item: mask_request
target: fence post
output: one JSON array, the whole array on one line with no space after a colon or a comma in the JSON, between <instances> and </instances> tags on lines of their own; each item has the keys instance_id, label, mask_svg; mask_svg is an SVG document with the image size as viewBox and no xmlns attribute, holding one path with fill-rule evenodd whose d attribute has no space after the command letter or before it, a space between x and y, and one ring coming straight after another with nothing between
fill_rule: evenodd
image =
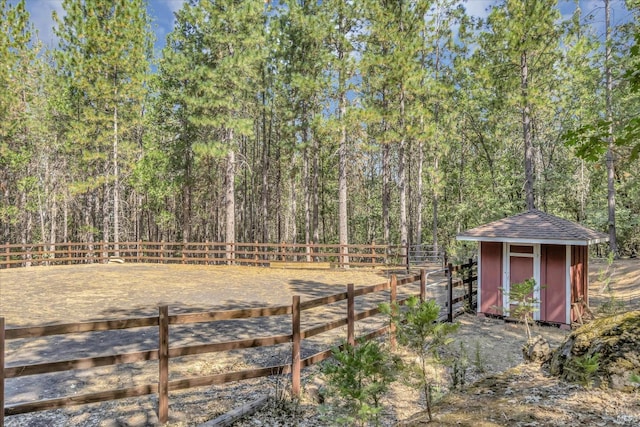
<instances>
[{"instance_id":1,"label":"fence post","mask_svg":"<svg viewBox=\"0 0 640 427\"><path fill-rule=\"evenodd\" d=\"M292 375L292 393L295 398L300 398L300 381L301 377L300 373L301 367L301 357L300 353L301 345L300 322L301 324L300 300L300 296L293 296L292 307L292 365L291 369Z\"/></svg>"},{"instance_id":2,"label":"fence post","mask_svg":"<svg viewBox=\"0 0 640 427\"><path fill-rule=\"evenodd\" d=\"M473 259L469 257L468 267L469 265L467 281L468 279L468 291L469 295L468 299L469 311L474 311L473 300Z\"/></svg>"},{"instance_id":3,"label":"fence post","mask_svg":"<svg viewBox=\"0 0 640 427\"><path fill-rule=\"evenodd\" d=\"M5 321L3 317L0 317L0 427L4 427L4 405L5 399L4 390L5 378L4 369L5 363L4 359L5 355Z\"/></svg>"},{"instance_id":4,"label":"fence post","mask_svg":"<svg viewBox=\"0 0 640 427\"><path fill-rule=\"evenodd\" d=\"M406 270L408 274L410 271L410 248L409 243L406 243L404 251L405 249L406 263Z\"/></svg>"},{"instance_id":5,"label":"fence post","mask_svg":"<svg viewBox=\"0 0 640 427\"><path fill-rule=\"evenodd\" d=\"M347 341L351 346L355 346L355 301L354 284L351 283L347 285L347 295L348 299L347 310L347 318L348 322L347 327Z\"/></svg>"},{"instance_id":6,"label":"fence post","mask_svg":"<svg viewBox=\"0 0 640 427\"><path fill-rule=\"evenodd\" d=\"M371 261L371 267L374 268L377 266L377 262L375 246L375 240L372 240L371 247L371 252L372 256Z\"/></svg>"},{"instance_id":7,"label":"fence post","mask_svg":"<svg viewBox=\"0 0 640 427\"><path fill-rule=\"evenodd\" d=\"M5 261L6 263L5 268L10 268L11 264L10 261L11 255L9 243L7 243L6 250L6 254Z\"/></svg>"},{"instance_id":8,"label":"fence post","mask_svg":"<svg viewBox=\"0 0 640 427\"><path fill-rule=\"evenodd\" d=\"M254 256L255 266L259 265L258 245L258 241L256 240L254 244Z\"/></svg>"},{"instance_id":9,"label":"fence post","mask_svg":"<svg viewBox=\"0 0 640 427\"><path fill-rule=\"evenodd\" d=\"M451 263L449 263L448 266L448 309L447 322L453 322L453 267Z\"/></svg>"},{"instance_id":10,"label":"fence post","mask_svg":"<svg viewBox=\"0 0 640 427\"><path fill-rule=\"evenodd\" d=\"M396 275L392 275L390 285L390 303L392 318L396 317L398 309L397 304L397 279ZM397 347L396 336L396 327L394 322L392 321L389 327L390 339L391 349L395 351Z\"/></svg>"},{"instance_id":11,"label":"fence post","mask_svg":"<svg viewBox=\"0 0 640 427\"><path fill-rule=\"evenodd\" d=\"M168 375L169 353L169 336L168 307L167 305L159 307L159 372L158 395L158 419L161 424L165 424L168 420L168 409L169 405L168 396Z\"/></svg>"},{"instance_id":12,"label":"fence post","mask_svg":"<svg viewBox=\"0 0 640 427\"><path fill-rule=\"evenodd\" d=\"M421 303L424 303L426 299L426 270L421 268L420 273L420 299Z\"/></svg>"}]
</instances>

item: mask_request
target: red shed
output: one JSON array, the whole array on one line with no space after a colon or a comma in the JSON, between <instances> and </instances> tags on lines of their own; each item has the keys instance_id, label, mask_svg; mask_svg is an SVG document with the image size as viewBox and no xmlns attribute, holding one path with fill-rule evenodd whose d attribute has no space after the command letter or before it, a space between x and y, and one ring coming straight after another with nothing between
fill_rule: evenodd
<instances>
[{"instance_id":1,"label":"red shed","mask_svg":"<svg viewBox=\"0 0 640 427\"><path fill-rule=\"evenodd\" d=\"M501 307L509 307L507 296L511 284L534 278L537 285L534 297L540 302L539 309L534 314L535 320L570 326L584 312L584 306L588 304L588 245L608 241L608 236L567 220L536 210L530 211L492 222L461 233L457 236L458 240L479 241L478 260L478 314L509 314Z\"/></svg>"}]
</instances>

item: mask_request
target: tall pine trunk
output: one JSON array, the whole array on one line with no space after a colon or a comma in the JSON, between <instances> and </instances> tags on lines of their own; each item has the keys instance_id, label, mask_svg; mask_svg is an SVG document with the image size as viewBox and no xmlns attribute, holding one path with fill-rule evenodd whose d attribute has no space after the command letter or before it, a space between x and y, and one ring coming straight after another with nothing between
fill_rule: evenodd
<instances>
[{"instance_id":1,"label":"tall pine trunk","mask_svg":"<svg viewBox=\"0 0 640 427\"><path fill-rule=\"evenodd\" d=\"M613 149L614 142L613 129L612 95L613 87L611 64L611 39L610 16L610 0L605 0L605 15L606 37L605 44L606 48L605 55L606 101L606 115L608 123L608 136L607 134L608 149L606 155L608 202L608 226L610 251L617 257L618 251L616 233L616 223L615 212L616 208L615 195L615 159Z\"/></svg>"},{"instance_id":2,"label":"tall pine trunk","mask_svg":"<svg viewBox=\"0 0 640 427\"><path fill-rule=\"evenodd\" d=\"M231 265L234 257L235 239L235 192L234 188L235 178L235 153L234 149L230 148L227 154L225 181L225 239L227 246L226 258ZM228 130L228 143L232 145L234 136L233 130Z\"/></svg>"},{"instance_id":3,"label":"tall pine trunk","mask_svg":"<svg viewBox=\"0 0 640 427\"><path fill-rule=\"evenodd\" d=\"M528 59L527 52L522 52L521 57L521 85L522 107L522 123L524 146L525 190L526 206L527 210L535 209L534 190L534 186L533 157L534 157L532 140L531 125L531 115L528 88L529 78Z\"/></svg>"}]
</instances>

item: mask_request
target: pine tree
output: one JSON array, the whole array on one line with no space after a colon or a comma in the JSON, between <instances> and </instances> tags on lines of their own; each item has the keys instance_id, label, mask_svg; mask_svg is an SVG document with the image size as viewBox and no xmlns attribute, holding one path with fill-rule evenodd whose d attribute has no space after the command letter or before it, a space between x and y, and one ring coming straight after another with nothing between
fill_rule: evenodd
<instances>
[{"instance_id":1,"label":"pine tree","mask_svg":"<svg viewBox=\"0 0 640 427\"><path fill-rule=\"evenodd\" d=\"M227 0L213 2L191 0L176 14L177 26L170 35L160 63L159 87L165 116L172 122L173 138L181 144L178 155L184 157L185 177L185 193L190 191L192 156L197 160L224 158L225 241L231 246L236 240L235 208L236 154L240 141L254 135L253 114L261 76L261 67L264 62L264 3L256 0L247 1ZM185 224L190 216L186 213ZM229 249L228 258L233 254Z\"/></svg>"},{"instance_id":2,"label":"pine tree","mask_svg":"<svg viewBox=\"0 0 640 427\"><path fill-rule=\"evenodd\" d=\"M63 18L54 17L58 25L55 30L59 40L59 48L55 55L56 64L64 82L67 99L66 113L69 127L67 132L68 154L77 166L72 192L85 198L84 209L89 210L95 206L102 205L102 238L106 241L113 237L116 253L121 236L120 223L122 212L120 207L123 178L129 175L136 148L136 134L143 116L150 60L152 39L144 0L63 0L63 7L66 13ZM87 238L93 239L93 233L89 231ZM88 222L86 226L92 227L96 225Z\"/></svg>"},{"instance_id":3,"label":"pine tree","mask_svg":"<svg viewBox=\"0 0 640 427\"><path fill-rule=\"evenodd\" d=\"M560 17L556 0L506 0L501 4L494 7L487 20L485 32L480 36L477 58L483 62L484 72L489 75L492 89L496 91L495 101L507 107L507 111L511 108L518 110L524 156L524 196L526 209L532 209L536 206L534 194L535 180L534 159L536 155L534 141L536 137L533 122L538 104L548 103L549 82L553 77L552 70L557 60L561 29L556 23Z\"/></svg>"},{"instance_id":4,"label":"pine tree","mask_svg":"<svg viewBox=\"0 0 640 427\"><path fill-rule=\"evenodd\" d=\"M38 201L42 196L39 190L37 172L43 132L42 100L39 96L42 86L41 72L44 66L38 55L40 51L40 45L34 37L34 30L29 23L29 16L23 0L12 5L3 0L0 3L0 71L0 225L0 239L5 242L20 242L24 245L45 237L33 231L36 214L43 212Z\"/></svg>"}]
</instances>

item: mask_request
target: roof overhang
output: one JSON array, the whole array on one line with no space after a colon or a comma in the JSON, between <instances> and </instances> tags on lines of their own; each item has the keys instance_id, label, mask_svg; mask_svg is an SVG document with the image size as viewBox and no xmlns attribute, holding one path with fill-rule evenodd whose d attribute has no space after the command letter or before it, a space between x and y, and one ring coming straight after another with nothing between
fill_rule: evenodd
<instances>
[{"instance_id":1,"label":"roof overhang","mask_svg":"<svg viewBox=\"0 0 640 427\"><path fill-rule=\"evenodd\" d=\"M575 240L553 239L520 238L510 237L500 237L478 236L471 236L460 235L456 236L456 240L467 241L494 242L520 243L521 244L544 244L563 245L586 246L599 243L607 242L610 238L606 237L587 240Z\"/></svg>"}]
</instances>

